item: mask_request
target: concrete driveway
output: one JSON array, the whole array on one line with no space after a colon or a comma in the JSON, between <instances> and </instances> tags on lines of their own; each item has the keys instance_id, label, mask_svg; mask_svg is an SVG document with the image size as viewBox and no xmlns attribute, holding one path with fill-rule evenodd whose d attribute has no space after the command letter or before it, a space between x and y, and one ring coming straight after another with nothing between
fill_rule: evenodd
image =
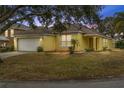
<instances>
[{"instance_id":1,"label":"concrete driveway","mask_svg":"<svg viewBox=\"0 0 124 93\"><path fill-rule=\"evenodd\" d=\"M60 81L0 81L0 87L3 88L124 88L124 78L118 78L116 79L99 80L92 80L86 81L76 80Z\"/></svg>"},{"instance_id":2,"label":"concrete driveway","mask_svg":"<svg viewBox=\"0 0 124 93\"><path fill-rule=\"evenodd\" d=\"M14 56L24 54L29 53L31 52L3 52L5 53L0 53L0 58L5 59L5 58Z\"/></svg>"}]
</instances>

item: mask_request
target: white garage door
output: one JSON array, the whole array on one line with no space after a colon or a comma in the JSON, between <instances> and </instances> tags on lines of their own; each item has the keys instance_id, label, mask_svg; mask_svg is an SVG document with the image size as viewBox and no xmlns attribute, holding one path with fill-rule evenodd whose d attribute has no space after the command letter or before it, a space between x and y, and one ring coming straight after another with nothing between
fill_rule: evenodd
<instances>
[{"instance_id":1,"label":"white garage door","mask_svg":"<svg viewBox=\"0 0 124 93\"><path fill-rule=\"evenodd\" d=\"M39 39L34 38L32 39L19 39L18 42L18 50L21 51L37 51L37 48L40 44L40 39L38 38Z\"/></svg>"}]
</instances>

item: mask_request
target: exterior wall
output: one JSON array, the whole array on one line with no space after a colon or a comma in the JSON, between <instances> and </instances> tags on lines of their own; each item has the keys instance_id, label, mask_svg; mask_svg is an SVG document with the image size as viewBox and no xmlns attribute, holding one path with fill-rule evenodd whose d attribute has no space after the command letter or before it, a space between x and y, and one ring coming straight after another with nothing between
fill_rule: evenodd
<instances>
[{"instance_id":1,"label":"exterior wall","mask_svg":"<svg viewBox=\"0 0 124 93\"><path fill-rule=\"evenodd\" d=\"M19 39L15 38L14 39L14 50L16 50L17 52L18 48L18 41L17 40Z\"/></svg>"},{"instance_id":2,"label":"exterior wall","mask_svg":"<svg viewBox=\"0 0 124 93\"><path fill-rule=\"evenodd\" d=\"M106 47L107 49L111 49L115 48L114 40L112 39L108 39L102 38L102 44L103 42L102 46L103 48ZM106 40L106 45L104 41L104 40Z\"/></svg>"},{"instance_id":3,"label":"exterior wall","mask_svg":"<svg viewBox=\"0 0 124 93\"><path fill-rule=\"evenodd\" d=\"M55 51L55 36L43 36L43 40L42 44L44 51Z\"/></svg>"},{"instance_id":4,"label":"exterior wall","mask_svg":"<svg viewBox=\"0 0 124 93\"><path fill-rule=\"evenodd\" d=\"M81 36L83 37L82 42L83 40L83 50L88 49L92 49L96 51L100 51L103 50L103 43L101 42L103 42L101 37L89 36ZM92 41L90 41L91 38ZM93 44L90 44L91 43ZM91 48L91 46L92 46L92 47Z\"/></svg>"},{"instance_id":5,"label":"exterior wall","mask_svg":"<svg viewBox=\"0 0 124 93\"><path fill-rule=\"evenodd\" d=\"M101 37L99 37L99 46L98 51L102 51L103 49L103 38Z\"/></svg>"},{"instance_id":6,"label":"exterior wall","mask_svg":"<svg viewBox=\"0 0 124 93\"><path fill-rule=\"evenodd\" d=\"M84 50L90 48L89 45L89 38L88 37L84 37L82 34L82 49Z\"/></svg>"},{"instance_id":7,"label":"exterior wall","mask_svg":"<svg viewBox=\"0 0 124 93\"><path fill-rule=\"evenodd\" d=\"M87 49L91 49L90 48L89 42L90 44L89 38L92 38L93 40L93 49L96 51L102 51L104 47L108 47L106 48L110 49L114 48L114 43L112 39L106 39L107 43L105 45L103 41L105 38L100 37L96 36L85 36L87 37L81 36L83 37L82 42L83 40L83 49L82 47L83 50Z\"/></svg>"},{"instance_id":8,"label":"exterior wall","mask_svg":"<svg viewBox=\"0 0 124 93\"><path fill-rule=\"evenodd\" d=\"M9 29L5 31L2 35L3 35L9 39L9 42L6 43L7 46L14 46L14 29Z\"/></svg>"},{"instance_id":9,"label":"exterior wall","mask_svg":"<svg viewBox=\"0 0 124 93\"><path fill-rule=\"evenodd\" d=\"M69 50L68 47L62 47L61 44L61 35L55 35L57 36L52 35L54 36L48 35L50 36L37 36L39 37L33 36L21 36L17 38L16 36L14 39L14 46L16 51L18 48L18 39L21 38L39 38L40 44L42 48L43 46L44 51L67 51ZM89 38L92 38L93 39L92 44L93 42L93 49L96 51L102 51L105 46L105 45L103 41L104 38L100 37L90 36L85 36L82 34L70 34L72 35L72 39L74 39L78 41L78 45L76 45L75 50L76 51L85 51L85 49L89 49L90 48L89 45ZM109 39L105 39L107 40L107 45L108 49L110 49L114 48L114 45L113 40Z\"/></svg>"},{"instance_id":10,"label":"exterior wall","mask_svg":"<svg viewBox=\"0 0 124 93\"><path fill-rule=\"evenodd\" d=\"M83 41L82 36L82 34L71 34L73 40L74 39L78 41L78 43L75 48L75 51L81 51L83 48L83 44L82 39ZM68 47L62 47L61 44L61 35L57 35L55 39L55 43L56 41L55 45L56 51L68 51L69 50Z\"/></svg>"},{"instance_id":11,"label":"exterior wall","mask_svg":"<svg viewBox=\"0 0 124 93\"><path fill-rule=\"evenodd\" d=\"M73 34L72 38L78 41L78 43L76 47L75 46L75 51L82 51L83 49L83 39L82 34Z\"/></svg>"},{"instance_id":12,"label":"exterior wall","mask_svg":"<svg viewBox=\"0 0 124 93\"><path fill-rule=\"evenodd\" d=\"M108 40L108 48L110 49L115 48L114 40Z\"/></svg>"},{"instance_id":13,"label":"exterior wall","mask_svg":"<svg viewBox=\"0 0 124 93\"><path fill-rule=\"evenodd\" d=\"M14 46L14 42L16 42L14 40L15 36L14 38L15 30L16 29L9 29L5 31L2 35L3 35L9 39L9 42L6 42L6 45L9 46ZM22 31L23 31L23 30L22 29Z\"/></svg>"},{"instance_id":14,"label":"exterior wall","mask_svg":"<svg viewBox=\"0 0 124 93\"><path fill-rule=\"evenodd\" d=\"M93 47L95 51L102 51L105 46L104 45L103 39L105 38L99 37L94 37L96 36L92 37L94 36L90 37L86 37L82 35L84 34L70 34L72 35L72 39L78 40L78 45L76 45L75 50L76 51L85 51L85 49L89 49L90 48L89 45L89 38L92 38L93 40ZM68 47L62 47L61 44L61 35L57 35L55 36L44 36L43 43L44 52L45 51L68 51L69 50ZM107 40L107 46L110 50L111 49L114 47L113 44L113 40L109 39L105 39Z\"/></svg>"},{"instance_id":15,"label":"exterior wall","mask_svg":"<svg viewBox=\"0 0 124 93\"><path fill-rule=\"evenodd\" d=\"M96 50L98 51L102 51L105 46L107 49L113 49L114 47L114 43L112 39L107 39L100 37L99 36L99 41L97 42L99 45L98 49ZM104 41L104 40L106 40L106 45Z\"/></svg>"}]
</instances>

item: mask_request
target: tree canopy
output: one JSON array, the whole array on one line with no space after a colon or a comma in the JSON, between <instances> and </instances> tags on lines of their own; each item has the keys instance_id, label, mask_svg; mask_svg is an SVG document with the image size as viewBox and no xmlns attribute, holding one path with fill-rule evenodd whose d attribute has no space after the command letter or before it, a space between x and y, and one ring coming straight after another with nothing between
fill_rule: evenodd
<instances>
[{"instance_id":1,"label":"tree canopy","mask_svg":"<svg viewBox=\"0 0 124 93\"><path fill-rule=\"evenodd\" d=\"M107 17L100 21L100 25L99 28L100 26L100 31L106 35L108 35L112 37L114 37L115 33L117 33L120 38L123 37L121 33L123 33L124 36L124 12L116 12L114 16Z\"/></svg>"},{"instance_id":2,"label":"tree canopy","mask_svg":"<svg viewBox=\"0 0 124 93\"><path fill-rule=\"evenodd\" d=\"M86 5L82 6L71 5L66 6L62 5L51 5L35 6L32 5L30 6L11 5L7 5L5 6L0 6L0 33L2 33L11 26L16 23L20 23L21 24L25 22L27 22L28 25L34 28L37 27L36 21L40 23L41 25L46 27L47 28L48 26L53 24L56 30L60 30L60 31L64 30L64 24L72 24L76 23L77 24L84 23L84 24L88 23L92 24L93 23L99 23L100 21L99 11L101 11L102 7L103 6L95 6L97 5L90 6Z\"/></svg>"},{"instance_id":3,"label":"tree canopy","mask_svg":"<svg viewBox=\"0 0 124 93\"><path fill-rule=\"evenodd\" d=\"M123 32L124 34L124 12L117 12L115 15L114 23L115 25L115 30L118 34L119 33Z\"/></svg>"},{"instance_id":4,"label":"tree canopy","mask_svg":"<svg viewBox=\"0 0 124 93\"><path fill-rule=\"evenodd\" d=\"M115 31L114 17L110 17L112 16L108 17L104 18L106 19L101 20L100 24L101 24L100 28L102 33L106 34L104 35L110 35L108 36L114 37Z\"/></svg>"}]
</instances>

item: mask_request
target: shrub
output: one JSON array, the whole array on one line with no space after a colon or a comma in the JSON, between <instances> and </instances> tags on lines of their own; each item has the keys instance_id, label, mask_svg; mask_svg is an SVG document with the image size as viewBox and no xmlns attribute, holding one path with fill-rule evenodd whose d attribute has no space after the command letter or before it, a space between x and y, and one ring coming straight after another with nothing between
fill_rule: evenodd
<instances>
[{"instance_id":1,"label":"shrub","mask_svg":"<svg viewBox=\"0 0 124 93\"><path fill-rule=\"evenodd\" d=\"M72 46L70 47L69 48L69 53L72 54L74 53L74 50Z\"/></svg>"},{"instance_id":2,"label":"shrub","mask_svg":"<svg viewBox=\"0 0 124 93\"><path fill-rule=\"evenodd\" d=\"M103 51L107 51L108 47L103 47Z\"/></svg>"},{"instance_id":3,"label":"shrub","mask_svg":"<svg viewBox=\"0 0 124 93\"><path fill-rule=\"evenodd\" d=\"M37 52L43 52L43 48L41 47L37 47Z\"/></svg>"},{"instance_id":4,"label":"shrub","mask_svg":"<svg viewBox=\"0 0 124 93\"><path fill-rule=\"evenodd\" d=\"M3 61L0 57L0 63L3 63Z\"/></svg>"},{"instance_id":5,"label":"shrub","mask_svg":"<svg viewBox=\"0 0 124 93\"><path fill-rule=\"evenodd\" d=\"M86 52L90 52L95 51L93 49L89 48L90 49L85 49Z\"/></svg>"},{"instance_id":6,"label":"shrub","mask_svg":"<svg viewBox=\"0 0 124 93\"><path fill-rule=\"evenodd\" d=\"M1 49L0 47L0 52L7 52L8 51L8 47L2 47Z\"/></svg>"},{"instance_id":7,"label":"shrub","mask_svg":"<svg viewBox=\"0 0 124 93\"><path fill-rule=\"evenodd\" d=\"M73 46L68 47L69 49L70 54L73 54L75 49L76 45L78 46L78 40L72 39L71 40L71 45Z\"/></svg>"},{"instance_id":8,"label":"shrub","mask_svg":"<svg viewBox=\"0 0 124 93\"><path fill-rule=\"evenodd\" d=\"M121 41L117 41L115 44L116 49L117 48L124 49L124 40L119 40Z\"/></svg>"},{"instance_id":9,"label":"shrub","mask_svg":"<svg viewBox=\"0 0 124 93\"><path fill-rule=\"evenodd\" d=\"M10 46L9 48L8 46L8 51L14 51L14 46Z\"/></svg>"},{"instance_id":10,"label":"shrub","mask_svg":"<svg viewBox=\"0 0 124 93\"><path fill-rule=\"evenodd\" d=\"M14 51L14 46L11 46L7 47L0 47L0 52L5 52Z\"/></svg>"}]
</instances>

